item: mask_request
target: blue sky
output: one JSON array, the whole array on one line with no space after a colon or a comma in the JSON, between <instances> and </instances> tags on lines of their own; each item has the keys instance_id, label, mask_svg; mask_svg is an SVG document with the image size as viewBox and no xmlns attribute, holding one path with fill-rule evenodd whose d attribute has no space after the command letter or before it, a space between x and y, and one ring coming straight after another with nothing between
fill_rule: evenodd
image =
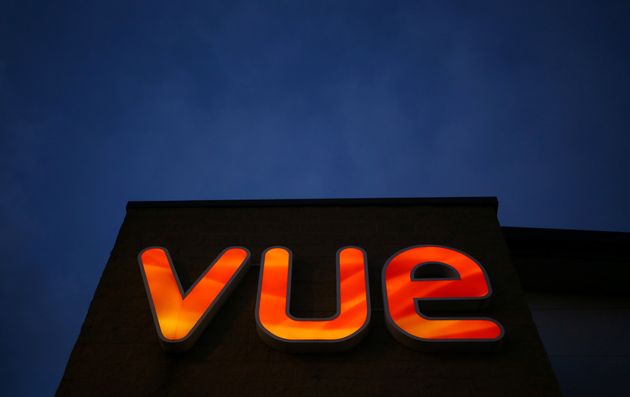
<instances>
[{"instance_id":1,"label":"blue sky","mask_svg":"<svg viewBox=\"0 0 630 397\"><path fill-rule=\"evenodd\" d=\"M56 387L124 215L124 205L130 200L440 196L498 196L503 225L630 231L629 188L630 150L630 3L623 1L426 2L367 1L180 2L32 2L24 0L0 3L0 232L3 254L0 298L6 302L0 349L3 390L24 395L52 394Z\"/></svg>"}]
</instances>

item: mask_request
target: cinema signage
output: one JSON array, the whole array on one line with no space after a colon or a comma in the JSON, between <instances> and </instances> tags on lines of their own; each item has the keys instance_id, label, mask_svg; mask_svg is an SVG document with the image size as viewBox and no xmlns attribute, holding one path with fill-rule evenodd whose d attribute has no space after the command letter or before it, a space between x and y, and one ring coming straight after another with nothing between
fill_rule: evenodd
<instances>
[{"instance_id":1,"label":"cinema signage","mask_svg":"<svg viewBox=\"0 0 630 397\"><path fill-rule=\"evenodd\" d=\"M400 250L387 260L382 270L382 285L386 323L390 332L399 342L416 349L433 348L459 349L496 347L505 335L502 325L494 319L479 317L448 317L448 310L452 308L475 310L492 295L491 285L484 267L469 255L455 249L443 246L419 245ZM278 246L267 249L262 255L255 313L258 333L265 342L276 349L294 352L317 352L349 349L360 341L368 329L371 315L368 278L367 255L363 249L350 246L339 249L336 256L337 313L330 318L295 318L290 312L292 253L288 248ZM243 247L230 247L224 250L188 290L184 292L168 251L161 247L148 247L137 256L159 340L167 351L184 351L191 347L243 277L249 267L250 251ZM419 311L419 302L426 311L430 308L431 316Z\"/></svg>"}]
</instances>

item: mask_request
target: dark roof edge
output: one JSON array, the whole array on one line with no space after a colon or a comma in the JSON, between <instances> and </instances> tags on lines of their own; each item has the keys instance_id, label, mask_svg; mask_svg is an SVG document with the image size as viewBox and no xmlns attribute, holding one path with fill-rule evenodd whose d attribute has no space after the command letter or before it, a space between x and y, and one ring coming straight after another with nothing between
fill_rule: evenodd
<instances>
[{"instance_id":1,"label":"dark roof edge","mask_svg":"<svg viewBox=\"0 0 630 397\"><path fill-rule=\"evenodd\" d=\"M435 197L431 198L352 198L330 199L275 199L253 200L204 200L182 201L129 201L125 209L158 208L211 207L279 207L302 206L402 206L425 205L435 205L452 206L457 205L490 206L494 208L495 212L498 210L498 201L496 197Z\"/></svg>"}]
</instances>

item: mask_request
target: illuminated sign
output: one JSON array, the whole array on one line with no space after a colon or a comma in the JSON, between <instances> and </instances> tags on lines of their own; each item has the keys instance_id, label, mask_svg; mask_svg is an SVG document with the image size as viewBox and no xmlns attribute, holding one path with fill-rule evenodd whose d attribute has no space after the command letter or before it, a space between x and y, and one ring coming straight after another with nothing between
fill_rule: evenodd
<instances>
[{"instance_id":1,"label":"illuminated sign","mask_svg":"<svg viewBox=\"0 0 630 397\"><path fill-rule=\"evenodd\" d=\"M460 348L494 346L503 338L504 330L496 320L479 317L455 317L427 315L424 311L443 313L452 309L478 309L478 304L491 296L491 286L484 268L470 256L454 249L440 246L414 246L398 252L386 262L382 274L385 314L388 329L397 340L412 348L433 348L437 347ZM266 343L277 349L299 352L316 352L348 349L357 344L367 331L371 313L369 297L367 254L359 247L343 247L336 254L337 313L329 318L296 318L289 313L291 286L292 252L284 247L271 247L262 254L255 316L259 334ZM192 286L184 292L167 250L160 247L149 247L139 254L138 259L158 335L165 349L180 351L189 349L246 272L250 254L245 247L232 247L225 249Z\"/></svg>"},{"instance_id":2,"label":"illuminated sign","mask_svg":"<svg viewBox=\"0 0 630 397\"><path fill-rule=\"evenodd\" d=\"M451 307L466 301L476 303L491 296L491 287L484 268L471 257L451 248L435 246L417 246L405 249L397 253L387 261L382 272L384 304L387 326L394 337L402 343L411 347L428 348L437 348L441 342L451 342L441 346L454 347L453 342L457 342L457 347L480 347L479 343L493 344L501 340L504 332L502 326L495 320L484 318L433 318L422 313L419 309L419 305L428 305L433 310L447 310Z\"/></svg>"},{"instance_id":3,"label":"illuminated sign","mask_svg":"<svg viewBox=\"0 0 630 397\"><path fill-rule=\"evenodd\" d=\"M204 273L198 279L187 292L183 291L180 281L167 250L159 247L151 247L142 251L139 256L143 278L148 295L152 313L159 337L165 349L170 350L186 350L192 346L208 323L237 284L235 281L243 276L247 267L250 254L248 250L242 247L232 247L223 251Z\"/></svg>"},{"instance_id":4,"label":"illuminated sign","mask_svg":"<svg viewBox=\"0 0 630 397\"><path fill-rule=\"evenodd\" d=\"M365 252L360 248L346 247L337 251L337 275L336 280L338 305L336 314L329 318L297 319L289 313L290 304L292 252L284 247L273 247L264 251L261 266L256 311L256 321L259 333L265 342L275 348L291 351L319 351L353 347L358 342L365 332L370 319L367 260Z\"/></svg>"}]
</instances>

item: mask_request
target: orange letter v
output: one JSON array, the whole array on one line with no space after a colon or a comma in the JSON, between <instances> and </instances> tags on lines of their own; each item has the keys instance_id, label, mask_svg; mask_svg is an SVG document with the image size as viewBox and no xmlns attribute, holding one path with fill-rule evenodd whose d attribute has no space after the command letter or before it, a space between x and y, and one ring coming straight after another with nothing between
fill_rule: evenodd
<instances>
[{"instance_id":1,"label":"orange letter v","mask_svg":"<svg viewBox=\"0 0 630 397\"><path fill-rule=\"evenodd\" d=\"M231 247L223 251L204 273L185 294L182 288L178 277L166 249L158 247L151 247L142 251L138 257L142 274L158 334L165 349L181 351L188 349L193 345L205 327L237 284L235 281L243 276L247 267L250 254L246 248L240 247Z\"/></svg>"}]
</instances>

